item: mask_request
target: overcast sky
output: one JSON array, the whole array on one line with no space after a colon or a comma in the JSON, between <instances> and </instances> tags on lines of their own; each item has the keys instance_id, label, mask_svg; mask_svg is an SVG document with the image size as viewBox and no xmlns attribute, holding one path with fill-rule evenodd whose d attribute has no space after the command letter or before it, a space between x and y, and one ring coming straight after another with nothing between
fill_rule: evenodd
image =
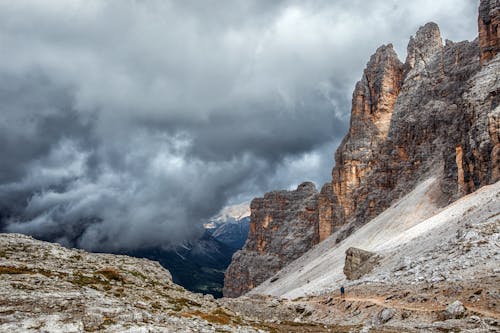
<instances>
[{"instance_id":1,"label":"overcast sky","mask_svg":"<svg viewBox=\"0 0 500 333\"><path fill-rule=\"evenodd\" d=\"M255 1L73 0L2 0L0 7L0 225L4 231L28 233L40 238L89 249L111 251L157 245L168 246L195 236L203 222L226 205L251 199L273 189L290 188L305 180L314 181L318 187L330 179L334 151L347 130L352 90L371 54L382 44L392 42L403 61L408 40L420 25L432 20L439 24L444 38L455 40L474 39L477 33L477 0L401 0Z\"/></svg>"}]
</instances>

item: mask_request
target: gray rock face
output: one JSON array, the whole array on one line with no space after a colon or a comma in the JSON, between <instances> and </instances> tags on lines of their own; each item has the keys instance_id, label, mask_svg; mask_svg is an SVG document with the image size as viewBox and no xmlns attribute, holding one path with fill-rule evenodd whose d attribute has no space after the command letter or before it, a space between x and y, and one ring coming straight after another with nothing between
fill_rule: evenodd
<instances>
[{"instance_id":1,"label":"gray rock face","mask_svg":"<svg viewBox=\"0 0 500 333\"><path fill-rule=\"evenodd\" d=\"M500 22L499 16L500 8L500 0L481 0L479 10L479 18L478 22L479 34L479 40L481 48L481 63L483 64L491 59L500 52L500 28L499 30Z\"/></svg>"},{"instance_id":2,"label":"gray rock face","mask_svg":"<svg viewBox=\"0 0 500 333\"><path fill-rule=\"evenodd\" d=\"M233 256L231 264L225 274L224 297L235 297L243 294L267 279L288 263L297 258L318 243L318 216L317 212L318 200L318 193L313 183L307 182L302 184L294 191L277 191L268 193L262 198L255 198L251 204L251 219L249 235L245 246Z\"/></svg>"},{"instance_id":3,"label":"gray rock face","mask_svg":"<svg viewBox=\"0 0 500 333\"><path fill-rule=\"evenodd\" d=\"M443 44L438 25L429 23L419 29L408 45L408 55L404 64L400 62L391 44L380 47L369 61L361 79L356 85L353 95L350 130L336 151L331 183L325 184L317 198L317 211L309 214L317 216L317 227L309 226L308 231L317 230L317 235L305 236L303 246L296 242L286 250L300 253L314 242L335 234L338 242L385 210L396 200L413 190L417 184L432 175L439 177L440 185L433 200L443 206L484 186L500 180L500 81L498 75L500 68L498 25L500 12L498 0L481 0L479 17L479 40L455 43L448 40ZM283 244L297 237L296 228L261 228L260 237L249 237L250 250L263 255L275 255L270 244ZM269 205L270 210L281 211L280 221L293 220L294 212L279 205ZM226 275L226 285L230 286L239 275L232 272ZM263 218L252 214L252 221L261 226ZM234 258L241 261L244 253ZM294 205L288 200L287 208ZM296 257L288 252L287 258ZM241 266L233 261L234 267Z\"/></svg>"},{"instance_id":4,"label":"gray rock face","mask_svg":"<svg viewBox=\"0 0 500 333\"><path fill-rule=\"evenodd\" d=\"M346 257L344 269L344 273L349 280L356 280L372 271L373 269L378 263L382 257L375 253L352 247L346 250Z\"/></svg>"}]
</instances>

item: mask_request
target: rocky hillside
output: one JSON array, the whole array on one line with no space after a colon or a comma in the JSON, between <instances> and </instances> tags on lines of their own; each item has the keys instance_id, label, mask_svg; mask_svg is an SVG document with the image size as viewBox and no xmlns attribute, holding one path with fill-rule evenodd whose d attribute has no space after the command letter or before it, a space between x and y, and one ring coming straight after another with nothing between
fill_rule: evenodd
<instances>
[{"instance_id":1,"label":"rocky hillside","mask_svg":"<svg viewBox=\"0 0 500 333\"><path fill-rule=\"evenodd\" d=\"M272 316L270 311L264 316L257 315L256 306L261 310L274 309L276 304L283 304L275 300L264 303L257 299L235 304L222 300L215 300L212 296L192 293L172 282L170 273L156 262L121 255L88 253L82 250L64 248L57 244L39 241L27 236L16 234L0 234L0 332L59 332L63 333L78 332L198 332L202 333L217 332L298 332L353 332L359 325L320 324L295 320L298 316L294 305L280 307ZM379 329L375 332L396 332L393 330Z\"/></svg>"},{"instance_id":2,"label":"rocky hillside","mask_svg":"<svg viewBox=\"0 0 500 333\"><path fill-rule=\"evenodd\" d=\"M379 215L338 244L334 234L265 282L248 293L247 298L259 295L271 295L292 300L283 302L289 307L293 304L300 314L299 321L329 324L361 324L359 331L371 332L377 328L390 326L398 332L497 332L500 325L500 294L498 288L500 284L500 254L498 250L500 235L500 182L485 186L471 194L464 196L445 208L435 207L434 196L439 188L438 177L431 177ZM340 298L338 289L343 285L346 290L346 298Z\"/></svg>"},{"instance_id":3,"label":"rocky hillside","mask_svg":"<svg viewBox=\"0 0 500 333\"><path fill-rule=\"evenodd\" d=\"M211 296L190 293L183 288L173 283L169 272L158 263L143 259L107 254L94 254L79 250L63 248L59 245L35 240L27 236L15 234L0 234L0 332L93 332L97 331L116 332L220 332L225 331L256 332L260 330L245 323L243 319L217 304Z\"/></svg>"},{"instance_id":4,"label":"rocky hillside","mask_svg":"<svg viewBox=\"0 0 500 333\"><path fill-rule=\"evenodd\" d=\"M317 233L318 217L317 213L318 201L318 193L313 183L303 183L294 191L277 191L268 193L262 198L256 198L251 203L251 217L250 230L247 241L243 249L237 252L233 257L232 263L225 274L225 280L232 283L225 283L223 294L227 297L236 297L248 291L262 282L287 264L300 256L318 242Z\"/></svg>"},{"instance_id":5,"label":"rocky hillside","mask_svg":"<svg viewBox=\"0 0 500 333\"><path fill-rule=\"evenodd\" d=\"M349 131L336 152L331 182L323 186L318 197L316 214L318 223L310 229L315 231L314 242L319 242L334 234L336 242L340 242L431 176L437 176L437 188L432 204L441 207L488 184L492 184L500 179L500 69L498 25L500 10L499 0L482 0L479 9L479 38L471 42L465 41L456 43L448 40L443 42L438 25L429 23L419 29L409 41L405 63L399 60L391 44L380 47L371 58L354 90ZM225 288L227 296L237 296L254 287L265 277L269 278L275 272L260 264L270 253L251 249L234 256L225 279ZM290 219L281 229L290 231L290 236L257 226L265 221L253 218L258 212L252 209L252 222L256 226L250 231L249 238L288 238L295 232L295 219ZM272 249L273 255L294 252L300 253L315 244L305 243L294 249L287 244L274 241L278 246ZM246 266L264 268L252 274L255 278L242 278ZM257 237L253 231L262 229L266 234ZM277 210L283 209L278 205L268 205ZM267 211L268 215L281 213Z\"/></svg>"}]
</instances>

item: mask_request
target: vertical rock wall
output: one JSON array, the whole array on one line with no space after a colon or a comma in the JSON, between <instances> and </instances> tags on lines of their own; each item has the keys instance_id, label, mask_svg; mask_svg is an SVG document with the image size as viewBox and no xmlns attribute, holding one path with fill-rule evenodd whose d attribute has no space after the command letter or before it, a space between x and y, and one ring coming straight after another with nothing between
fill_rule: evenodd
<instances>
[{"instance_id":1,"label":"vertical rock wall","mask_svg":"<svg viewBox=\"0 0 500 333\"><path fill-rule=\"evenodd\" d=\"M496 56L495 55L499 53L500 49L500 14L499 16L500 8L500 0L483 0L480 2L478 23L479 33L479 40L481 51L480 59L482 65Z\"/></svg>"},{"instance_id":2,"label":"vertical rock wall","mask_svg":"<svg viewBox=\"0 0 500 333\"><path fill-rule=\"evenodd\" d=\"M400 62L391 44L379 48L370 60L354 90L349 131L336 152L331 183L324 184L319 195L309 183L292 192L272 192L252 203L252 227L245 248L236 254L226 274L224 295L234 297L244 293L271 276L287 263L301 255L315 244L335 233L338 241L348 236L351 232L388 208L393 201L403 196L431 174L441 176L441 194L434 199L444 205L487 184L500 181L500 58L497 54L500 48L498 24L500 12L499 0L482 0L479 9L479 38L471 42L443 42L437 24L429 23L419 29L409 42L405 64Z\"/></svg>"},{"instance_id":3,"label":"vertical rock wall","mask_svg":"<svg viewBox=\"0 0 500 333\"><path fill-rule=\"evenodd\" d=\"M318 231L318 193L313 183L307 182L302 184L294 191L276 191L268 193L262 198L256 198L251 203L251 219L249 235L245 246L233 256L232 262L225 274L224 296L235 297L243 294L267 279L288 263L297 258L319 242Z\"/></svg>"}]
</instances>

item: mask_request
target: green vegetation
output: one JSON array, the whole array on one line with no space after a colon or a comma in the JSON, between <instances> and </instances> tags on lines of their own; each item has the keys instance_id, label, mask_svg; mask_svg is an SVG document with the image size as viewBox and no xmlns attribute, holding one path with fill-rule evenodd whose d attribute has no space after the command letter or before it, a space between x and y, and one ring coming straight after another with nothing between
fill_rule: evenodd
<instances>
[{"instance_id":1,"label":"green vegetation","mask_svg":"<svg viewBox=\"0 0 500 333\"><path fill-rule=\"evenodd\" d=\"M222 308L218 308L213 311L208 313L202 312L198 310L190 312L184 313L183 312L182 316L187 317L191 317L195 316L203 319L209 322L217 324L228 325L234 323L233 319L234 319L231 315L227 314ZM240 317L237 321L241 321Z\"/></svg>"},{"instance_id":2,"label":"green vegetation","mask_svg":"<svg viewBox=\"0 0 500 333\"><path fill-rule=\"evenodd\" d=\"M184 308L189 308L189 306L192 306L201 307L201 304L198 303L194 301L190 300L186 298L170 298L169 296L169 302L173 304L174 305L173 310L179 312L177 311L181 311Z\"/></svg>"},{"instance_id":3,"label":"green vegetation","mask_svg":"<svg viewBox=\"0 0 500 333\"><path fill-rule=\"evenodd\" d=\"M117 281L123 283L125 282L125 280L122 275L121 275L117 269L109 267L110 268L104 268L97 271L95 272L105 277L107 279L111 281L112 280Z\"/></svg>"},{"instance_id":4,"label":"green vegetation","mask_svg":"<svg viewBox=\"0 0 500 333\"><path fill-rule=\"evenodd\" d=\"M129 271L129 273L135 277L143 280L147 280L147 277L143 274L139 272L135 271Z\"/></svg>"},{"instance_id":5,"label":"green vegetation","mask_svg":"<svg viewBox=\"0 0 500 333\"><path fill-rule=\"evenodd\" d=\"M0 274L29 274L33 275L38 273L43 275L47 277L53 276L52 272L46 270L40 269L34 269L25 267L5 266L0 266Z\"/></svg>"}]
</instances>

